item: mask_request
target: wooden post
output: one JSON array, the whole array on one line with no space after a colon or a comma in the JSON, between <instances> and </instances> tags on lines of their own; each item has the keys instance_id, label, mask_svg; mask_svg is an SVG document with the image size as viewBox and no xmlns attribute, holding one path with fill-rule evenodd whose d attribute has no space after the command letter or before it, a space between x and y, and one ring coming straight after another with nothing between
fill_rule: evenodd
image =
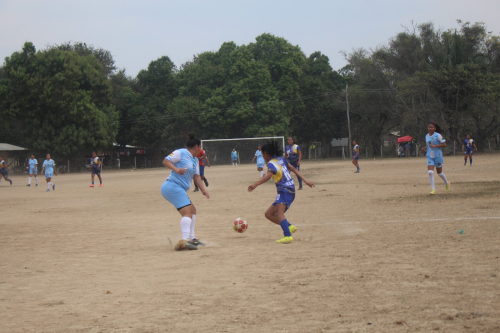
<instances>
[{"instance_id":1,"label":"wooden post","mask_svg":"<svg viewBox=\"0 0 500 333\"><path fill-rule=\"evenodd\" d=\"M70 160L68 159L67 173L71 172L70 171Z\"/></svg>"},{"instance_id":2,"label":"wooden post","mask_svg":"<svg viewBox=\"0 0 500 333\"><path fill-rule=\"evenodd\" d=\"M134 156L134 163L135 169L137 169L136 158L136 156Z\"/></svg>"}]
</instances>

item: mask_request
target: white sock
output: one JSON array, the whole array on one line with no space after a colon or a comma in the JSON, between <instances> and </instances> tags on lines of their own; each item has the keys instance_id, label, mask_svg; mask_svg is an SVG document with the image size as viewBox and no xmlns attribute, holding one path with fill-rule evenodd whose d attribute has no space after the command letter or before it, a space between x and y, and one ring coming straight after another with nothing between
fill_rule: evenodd
<instances>
[{"instance_id":1,"label":"white sock","mask_svg":"<svg viewBox=\"0 0 500 333\"><path fill-rule=\"evenodd\" d=\"M190 232L189 239L194 239L195 237L195 231L194 233L195 228L195 224L196 214L193 214L191 219Z\"/></svg>"},{"instance_id":2,"label":"white sock","mask_svg":"<svg viewBox=\"0 0 500 333\"><path fill-rule=\"evenodd\" d=\"M264 172L263 171L260 171L260 176L262 179Z\"/></svg>"},{"instance_id":3,"label":"white sock","mask_svg":"<svg viewBox=\"0 0 500 333\"><path fill-rule=\"evenodd\" d=\"M49 191L50 190L51 182L48 182L47 184L48 186Z\"/></svg>"},{"instance_id":4,"label":"white sock","mask_svg":"<svg viewBox=\"0 0 500 333\"><path fill-rule=\"evenodd\" d=\"M36 184L38 184L38 180L36 176L35 177Z\"/></svg>"},{"instance_id":5,"label":"white sock","mask_svg":"<svg viewBox=\"0 0 500 333\"><path fill-rule=\"evenodd\" d=\"M434 177L434 171L432 170L428 170L429 178L432 191L433 190L435 190Z\"/></svg>"},{"instance_id":6,"label":"white sock","mask_svg":"<svg viewBox=\"0 0 500 333\"><path fill-rule=\"evenodd\" d=\"M439 173L438 176L442 178L444 181L447 186L448 184L448 182L446 177L444 173Z\"/></svg>"},{"instance_id":7,"label":"white sock","mask_svg":"<svg viewBox=\"0 0 500 333\"><path fill-rule=\"evenodd\" d=\"M182 239L189 239L190 229L192 219L188 217L182 217L181 221Z\"/></svg>"},{"instance_id":8,"label":"white sock","mask_svg":"<svg viewBox=\"0 0 500 333\"><path fill-rule=\"evenodd\" d=\"M31 178L33 177L29 177L29 181L28 184L31 184Z\"/></svg>"}]
</instances>

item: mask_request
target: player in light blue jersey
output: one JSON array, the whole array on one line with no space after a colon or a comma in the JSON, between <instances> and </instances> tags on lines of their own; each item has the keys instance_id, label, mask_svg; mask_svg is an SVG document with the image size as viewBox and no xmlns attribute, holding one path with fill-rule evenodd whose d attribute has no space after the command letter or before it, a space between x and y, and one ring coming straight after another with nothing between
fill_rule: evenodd
<instances>
[{"instance_id":1,"label":"player in light blue jersey","mask_svg":"<svg viewBox=\"0 0 500 333\"><path fill-rule=\"evenodd\" d=\"M27 185L26 186L30 187L32 175L33 176L35 177L36 184L36 188L38 186L37 171L38 164L37 159L36 160L34 154L33 153L30 157L29 162L29 180Z\"/></svg>"},{"instance_id":2,"label":"player in light blue jersey","mask_svg":"<svg viewBox=\"0 0 500 333\"><path fill-rule=\"evenodd\" d=\"M209 195L205 188L200 176L198 159L195 157L201 152L201 141L190 134L189 139L186 145L186 149L177 149L164 159L163 165L171 170L170 175L161 187L162 196L173 205L179 212L182 217L180 223L181 224L182 238L175 246L175 250L180 250L184 249L197 250L199 245L205 245L195 238L194 228L195 230L196 209L189 198L187 194L193 179L201 191L208 199Z\"/></svg>"},{"instance_id":3,"label":"player in light blue jersey","mask_svg":"<svg viewBox=\"0 0 500 333\"><path fill-rule=\"evenodd\" d=\"M477 153L478 150L474 140L472 139L471 139L470 135L467 135L467 138L464 140L462 150L464 153L464 166L466 165L467 161L467 157L469 157L470 161L470 166L472 166L472 161L473 149L474 147Z\"/></svg>"},{"instance_id":4,"label":"player in light blue jersey","mask_svg":"<svg viewBox=\"0 0 500 333\"><path fill-rule=\"evenodd\" d=\"M46 154L46 160L44 160L43 165L41 172L42 174L44 173L48 187L46 191L46 192L50 192L50 186L55 192L55 185L52 181L52 178L55 174L57 177L57 173L55 167L55 163L51 158L50 154Z\"/></svg>"},{"instance_id":5,"label":"player in light blue jersey","mask_svg":"<svg viewBox=\"0 0 500 333\"><path fill-rule=\"evenodd\" d=\"M359 151L360 153L359 147L356 142L357 141L353 141L353 149L352 162L355 167L356 165L357 171L356 169L355 173L359 173L360 171L359 162L358 164L359 155Z\"/></svg>"},{"instance_id":6,"label":"player in light blue jersey","mask_svg":"<svg viewBox=\"0 0 500 333\"><path fill-rule=\"evenodd\" d=\"M268 167L268 172L262 179L248 187L248 191L252 192L255 188L273 178L275 182L277 190L277 197L273 204L269 207L265 213L266 218L272 222L281 226L284 236L275 242L283 244L293 242L292 234L298 229L289 223L284 215L292 203L295 197L295 188L293 180L290 175L289 170L296 174L298 178L302 179L309 187L314 187L314 184L307 181L297 169L290 164L287 160L282 157L282 151L276 141L272 141L262 146L262 155Z\"/></svg>"},{"instance_id":7,"label":"player in light blue jersey","mask_svg":"<svg viewBox=\"0 0 500 333\"><path fill-rule=\"evenodd\" d=\"M237 166L238 160L238 154L235 148L234 147L231 153L232 164L233 166Z\"/></svg>"},{"instance_id":8,"label":"player in light blue jersey","mask_svg":"<svg viewBox=\"0 0 500 333\"><path fill-rule=\"evenodd\" d=\"M7 164L6 163L0 155L0 179L3 177L5 180L10 182L10 185L12 185L12 180L9 179L8 176Z\"/></svg>"},{"instance_id":9,"label":"player in light blue jersey","mask_svg":"<svg viewBox=\"0 0 500 333\"><path fill-rule=\"evenodd\" d=\"M422 152L427 152L427 159L428 171L431 188L430 195L435 195L434 174L434 167L435 167L439 177L442 178L445 183L445 187L447 192L448 192L450 188L450 184L442 171L443 165L443 157L442 148L446 147L446 141L440 133L442 132L440 127L433 121L428 127L428 133L425 138L426 142L426 147L422 147Z\"/></svg>"},{"instance_id":10,"label":"player in light blue jersey","mask_svg":"<svg viewBox=\"0 0 500 333\"><path fill-rule=\"evenodd\" d=\"M262 155L262 146L260 145L258 145L258 150L255 152L254 157L252 160L253 163L256 159L257 166L257 170L260 172L260 176L259 179L262 179L264 173L263 170L265 162L265 161Z\"/></svg>"},{"instance_id":11,"label":"player in light blue jersey","mask_svg":"<svg viewBox=\"0 0 500 333\"><path fill-rule=\"evenodd\" d=\"M289 163L299 171L300 171L300 165L302 157L302 154L299 145L295 144L293 138L289 136L288 140L288 144L285 148L285 159L287 159ZM298 190L302 190L302 181L299 177L298 182L299 180L299 186Z\"/></svg>"}]
</instances>

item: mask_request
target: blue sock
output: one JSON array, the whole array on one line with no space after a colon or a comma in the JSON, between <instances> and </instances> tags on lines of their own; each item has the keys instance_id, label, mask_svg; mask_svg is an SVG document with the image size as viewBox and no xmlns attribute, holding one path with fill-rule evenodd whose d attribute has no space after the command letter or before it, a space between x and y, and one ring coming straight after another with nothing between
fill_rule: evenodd
<instances>
[{"instance_id":1,"label":"blue sock","mask_svg":"<svg viewBox=\"0 0 500 333\"><path fill-rule=\"evenodd\" d=\"M360 167L358 165L357 170L360 170Z\"/></svg>"},{"instance_id":2,"label":"blue sock","mask_svg":"<svg viewBox=\"0 0 500 333\"><path fill-rule=\"evenodd\" d=\"M470 163L472 166L472 158L470 158Z\"/></svg>"},{"instance_id":3,"label":"blue sock","mask_svg":"<svg viewBox=\"0 0 500 333\"><path fill-rule=\"evenodd\" d=\"M92 185L94 185L94 182L92 180Z\"/></svg>"},{"instance_id":4,"label":"blue sock","mask_svg":"<svg viewBox=\"0 0 500 333\"><path fill-rule=\"evenodd\" d=\"M281 225L285 237L290 237L291 235L291 233L289 229L290 223L285 219L280 222L280 227Z\"/></svg>"},{"instance_id":5,"label":"blue sock","mask_svg":"<svg viewBox=\"0 0 500 333\"><path fill-rule=\"evenodd\" d=\"M100 181L100 184L102 184L102 181Z\"/></svg>"}]
</instances>

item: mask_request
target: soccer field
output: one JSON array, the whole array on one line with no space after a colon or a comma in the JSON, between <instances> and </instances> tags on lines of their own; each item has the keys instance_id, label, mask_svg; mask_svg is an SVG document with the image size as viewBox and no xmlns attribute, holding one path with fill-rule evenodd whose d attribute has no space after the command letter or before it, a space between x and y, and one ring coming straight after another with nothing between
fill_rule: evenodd
<instances>
[{"instance_id":1,"label":"soccer field","mask_svg":"<svg viewBox=\"0 0 500 333\"><path fill-rule=\"evenodd\" d=\"M436 195L431 197L425 158L360 160L361 173L356 174L350 161L304 162L301 172L317 186L299 191L286 216L298 229L291 244L274 244L282 235L281 228L265 219L264 212L275 198L276 190L272 180L249 193L246 188L260 176L254 165L206 167L210 200L190 190L189 196L197 208L196 236L208 244L197 251L174 252L172 245L180 238L180 214L160 195L160 187L168 174L167 168L103 173L104 187L89 188L90 174L59 175L53 178L57 189L47 194L45 180L40 176L38 187L26 188L27 177L13 176L14 186L1 181L0 260L0 332L384 332L500 332L500 155L474 155L474 167L463 166L463 156L445 157L444 171L451 183L451 191L446 194L443 181L436 176ZM235 217L246 218L250 229L244 235L233 232L232 223Z\"/></svg>"}]
</instances>

